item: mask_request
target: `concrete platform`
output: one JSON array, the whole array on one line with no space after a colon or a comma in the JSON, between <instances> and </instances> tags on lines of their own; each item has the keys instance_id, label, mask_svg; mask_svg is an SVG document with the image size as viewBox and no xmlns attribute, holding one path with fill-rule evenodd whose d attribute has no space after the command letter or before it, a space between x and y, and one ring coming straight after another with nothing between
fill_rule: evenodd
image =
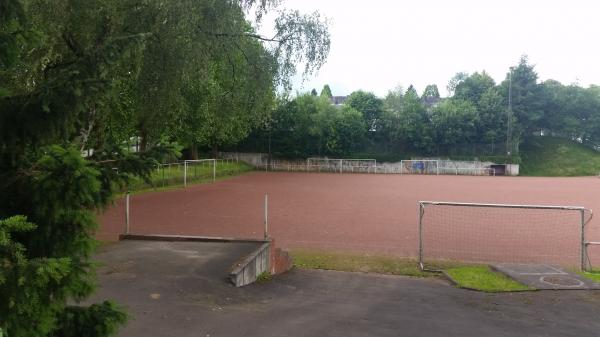
<instances>
[{"instance_id":1,"label":"concrete platform","mask_svg":"<svg viewBox=\"0 0 600 337\"><path fill-rule=\"evenodd\" d=\"M600 284L586 278L580 275L567 271L562 268L555 266L543 264L525 264L504 263L492 265L491 268L506 275L511 278L519 282L536 289L545 290L577 290L575 289L585 290L600 289Z\"/></svg>"}]
</instances>

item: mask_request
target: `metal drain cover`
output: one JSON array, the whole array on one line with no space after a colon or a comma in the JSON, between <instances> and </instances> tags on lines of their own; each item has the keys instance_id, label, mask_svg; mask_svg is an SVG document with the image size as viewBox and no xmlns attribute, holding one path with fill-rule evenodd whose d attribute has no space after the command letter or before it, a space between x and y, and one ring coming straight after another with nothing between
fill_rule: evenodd
<instances>
[{"instance_id":1,"label":"metal drain cover","mask_svg":"<svg viewBox=\"0 0 600 337\"><path fill-rule=\"evenodd\" d=\"M584 285L584 284L585 283L580 280L567 276L559 275L554 275L550 276L545 276L540 279L543 282L552 285L564 287L580 287Z\"/></svg>"}]
</instances>

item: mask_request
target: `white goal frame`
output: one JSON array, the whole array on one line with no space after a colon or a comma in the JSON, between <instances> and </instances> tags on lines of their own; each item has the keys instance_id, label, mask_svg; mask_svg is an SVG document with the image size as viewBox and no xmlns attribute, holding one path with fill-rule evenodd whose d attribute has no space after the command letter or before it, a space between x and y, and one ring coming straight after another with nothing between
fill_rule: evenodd
<instances>
[{"instance_id":1,"label":"white goal frame","mask_svg":"<svg viewBox=\"0 0 600 337\"><path fill-rule=\"evenodd\" d=\"M344 163L345 162L351 163L356 162L360 163L361 162L373 163L372 167L368 165L364 166L358 165L360 166L351 165L348 167L359 167L363 168L366 167L368 168L373 167L374 172L377 173L377 163L376 159L356 159L334 158L329 158L309 157L306 164L307 166L307 171L309 171L311 166L312 167L316 166L321 168L321 165L317 165L311 164L311 161L321 161L328 162L339 163L339 173L343 173Z\"/></svg>"},{"instance_id":2,"label":"white goal frame","mask_svg":"<svg viewBox=\"0 0 600 337\"><path fill-rule=\"evenodd\" d=\"M438 205L460 207L473 207L496 208L509 208L532 209L570 210L573 211L578 211L580 214L580 224L579 228L580 232L580 254L580 268L582 271L586 271L587 261L587 255L586 250L588 245L596 245L600 243L596 242L587 242L585 235L585 226L591 219L593 215L592 210L579 206L565 206L543 205L504 204L480 203L445 202L445 201L419 201L418 236L419 241L418 246L418 262L421 270L426 270L424 263L424 247L423 243L424 235L424 230L423 217L425 213L425 207L428 205ZM586 221L585 212L589 212L590 216Z\"/></svg>"},{"instance_id":3,"label":"white goal frame","mask_svg":"<svg viewBox=\"0 0 600 337\"><path fill-rule=\"evenodd\" d=\"M439 160L431 159L425 159L423 160L415 159L413 160L401 160L400 163L400 174L404 174L404 167L405 163L417 162L426 163L435 163L436 168L435 170L435 174L438 175L439 175ZM423 173L426 174L428 173Z\"/></svg>"},{"instance_id":4,"label":"white goal frame","mask_svg":"<svg viewBox=\"0 0 600 337\"><path fill-rule=\"evenodd\" d=\"M216 159L199 159L197 160L184 160L184 187L187 187L188 166L189 163L194 163L211 162L212 164L212 170L213 182L216 181Z\"/></svg>"}]
</instances>

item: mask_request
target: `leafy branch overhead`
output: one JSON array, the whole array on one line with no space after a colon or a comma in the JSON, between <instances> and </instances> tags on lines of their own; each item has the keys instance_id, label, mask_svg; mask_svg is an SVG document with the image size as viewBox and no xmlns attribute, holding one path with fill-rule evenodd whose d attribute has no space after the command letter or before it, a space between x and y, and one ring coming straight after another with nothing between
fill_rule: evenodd
<instances>
[{"instance_id":1,"label":"leafy branch overhead","mask_svg":"<svg viewBox=\"0 0 600 337\"><path fill-rule=\"evenodd\" d=\"M275 21L275 34L271 37L263 36L253 32L226 32L204 31L203 32L214 37L234 39L249 38L268 43L266 48L277 62L278 75L276 80L287 89L291 89L290 78L297 73L297 64L304 64L303 76L311 75L325 64L330 48L330 37L327 20L322 18L318 12L310 14L302 14L298 11L282 11Z\"/></svg>"}]
</instances>

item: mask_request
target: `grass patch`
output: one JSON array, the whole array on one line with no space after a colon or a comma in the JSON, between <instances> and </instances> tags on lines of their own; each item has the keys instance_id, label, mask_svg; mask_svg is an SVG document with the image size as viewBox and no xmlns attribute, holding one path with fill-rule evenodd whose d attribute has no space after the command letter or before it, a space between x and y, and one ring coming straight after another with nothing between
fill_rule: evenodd
<instances>
[{"instance_id":1,"label":"grass patch","mask_svg":"<svg viewBox=\"0 0 600 337\"><path fill-rule=\"evenodd\" d=\"M545 137L530 137L521 145L520 154L522 159L520 167L520 174L527 176L597 176L600 172L600 153L581 144L564 139L544 136Z\"/></svg>"},{"instance_id":2,"label":"grass patch","mask_svg":"<svg viewBox=\"0 0 600 337\"><path fill-rule=\"evenodd\" d=\"M439 273L421 271L416 260L412 259L366 254L347 253L311 250L305 250L298 249L289 251L294 261L295 266L302 269L319 269L340 271L374 273L420 277L424 277L439 276ZM440 263L429 267L444 268L457 265L448 263Z\"/></svg>"},{"instance_id":3,"label":"grass patch","mask_svg":"<svg viewBox=\"0 0 600 337\"><path fill-rule=\"evenodd\" d=\"M577 273L582 276L586 278L595 282L600 283L600 271L595 270L595 271L588 272L578 271Z\"/></svg>"},{"instance_id":4,"label":"grass patch","mask_svg":"<svg viewBox=\"0 0 600 337\"><path fill-rule=\"evenodd\" d=\"M263 283L268 282L272 280L272 276L271 273L267 272L263 272L257 276L257 282L259 283Z\"/></svg>"},{"instance_id":5,"label":"grass patch","mask_svg":"<svg viewBox=\"0 0 600 337\"><path fill-rule=\"evenodd\" d=\"M179 165L174 165L164 166L152 172L149 183L137 177L132 178L130 182L129 189L133 194L142 193L150 191L155 191L170 190L184 187L184 173L183 164ZM240 175L253 170L253 167L245 163L241 162L225 163L221 162L216 165L216 180L221 180ZM193 184L207 183L213 181L212 164L205 164L188 167L188 172L187 181L188 185Z\"/></svg>"},{"instance_id":6,"label":"grass patch","mask_svg":"<svg viewBox=\"0 0 600 337\"><path fill-rule=\"evenodd\" d=\"M446 271L449 276L457 282L459 287L477 290L487 292L502 292L517 291L532 290L531 288L515 281L500 273L495 272L486 266L465 266L463 267L456 267L447 269Z\"/></svg>"},{"instance_id":7,"label":"grass patch","mask_svg":"<svg viewBox=\"0 0 600 337\"><path fill-rule=\"evenodd\" d=\"M346 253L326 251L297 249L289 251L296 267L303 269L315 269L386 274L419 277L439 277L439 273L424 271L420 270L417 261L412 259L366 254ZM499 292L532 290L532 289L509 278L502 274L491 271L488 266L467 265L454 262L439 261L427 264L427 268L444 270L457 282L459 287L473 289L488 292Z\"/></svg>"}]
</instances>

